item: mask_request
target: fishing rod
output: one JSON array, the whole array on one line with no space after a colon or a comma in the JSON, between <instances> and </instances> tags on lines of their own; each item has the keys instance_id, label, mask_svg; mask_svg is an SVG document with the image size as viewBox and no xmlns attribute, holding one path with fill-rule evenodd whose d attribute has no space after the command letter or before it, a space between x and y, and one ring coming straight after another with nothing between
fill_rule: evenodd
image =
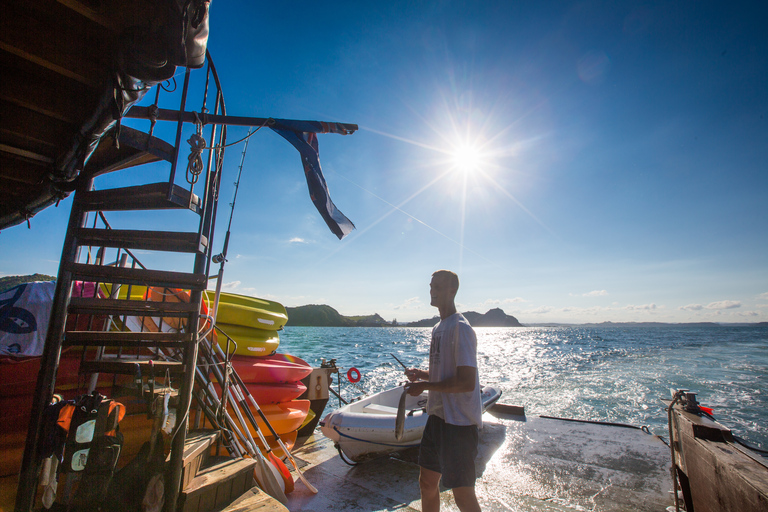
<instances>
[{"instance_id":1,"label":"fishing rod","mask_svg":"<svg viewBox=\"0 0 768 512\"><path fill-rule=\"evenodd\" d=\"M232 202L230 203L231 211L222 251L221 253L212 257L213 263L219 263L220 266L217 277L217 281L214 299L213 314L213 324L216 321L221 290L224 268L227 254L233 216L239 188L245 157L247 150L251 132L251 127L248 131L248 136L245 140L241 157L237 178L234 184L235 188Z\"/></svg>"},{"instance_id":2,"label":"fishing rod","mask_svg":"<svg viewBox=\"0 0 768 512\"><path fill-rule=\"evenodd\" d=\"M389 354L406 370L409 368L399 359L392 353Z\"/></svg>"}]
</instances>

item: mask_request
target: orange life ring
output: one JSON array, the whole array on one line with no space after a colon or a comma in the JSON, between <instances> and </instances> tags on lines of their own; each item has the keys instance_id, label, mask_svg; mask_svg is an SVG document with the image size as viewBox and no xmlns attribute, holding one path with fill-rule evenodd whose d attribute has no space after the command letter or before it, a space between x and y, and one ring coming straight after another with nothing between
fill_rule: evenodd
<instances>
[{"instance_id":1,"label":"orange life ring","mask_svg":"<svg viewBox=\"0 0 768 512\"><path fill-rule=\"evenodd\" d=\"M356 383L360 381L361 379L361 375L358 369L354 367L352 367L348 370L347 375L347 379L352 383Z\"/></svg>"}]
</instances>

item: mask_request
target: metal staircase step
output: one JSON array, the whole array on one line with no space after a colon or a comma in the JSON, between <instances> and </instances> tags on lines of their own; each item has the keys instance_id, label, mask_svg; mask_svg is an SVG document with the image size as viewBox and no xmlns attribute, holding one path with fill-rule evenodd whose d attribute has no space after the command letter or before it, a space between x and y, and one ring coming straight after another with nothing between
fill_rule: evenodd
<instances>
[{"instance_id":1,"label":"metal staircase step","mask_svg":"<svg viewBox=\"0 0 768 512\"><path fill-rule=\"evenodd\" d=\"M194 333L178 332L139 332L117 331L67 331L63 342L65 346L97 346L120 347L155 347L182 348L192 341Z\"/></svg>"},{"instance_id":2,"label":"metal staircase step","mask_svg":"<svg viewBox=\"0 0 768 512\"><path fill-rule=\"evenodd\" d=\"M203 274L185 273L134 268L129 268L100 265L94 265L78 263L61 264L72 273L72 279L77 280L127 284L176 288L187 290L205 290L207 283L207 277Z\"/></svg>"},{"instance_id":3,"label":"metal staircase step","mask_svg":"<svg viewBox=\"0 0 768 512\"><path fill-rule=\"evenodd\" d=\"M101 373L109 373L125 375L136 375L136 365L139 365L142 375L146 375L149 370L150 364L149 359L137 359L119 358L112 356L104 356L104 359L88 361L88 360L80 362L80 374ZM163 375L167 370L170 375L182 375L184 372L184 366L181 362L152 360L152 364L156 375Z\"/></svg>"},{"instance_id":4,"label":"metal staircase step","mask_svg":"<svg viewBox=\"0 0 768 512\"><path fill-rule=\"evenodd\" d=\"M144 185L103 190L97 190L78 193L76 204L83 210L93 211L98 210L104 211L133 210L187 209L189 209L199 214L202 210L201 199L190 191L177 185L165 182Z\"/></svg>"},{"instance_id":5,"label":"metal staircase step","mask_svg":"<svg viewBox=\"0 0 768 512\"><path fill-rule=\"evenodd\" d=\"M189 253L205 253L208 243L207 238L197 233L189 232L151 231L86 228L78 228L73 231L77 244L81 246L89 246L108 247Z\"/></svg>"},{"instance_id":6,"label":"metal staircase step","mask_svg":"<svg viewBox=\"0 0 768 512\"><path fill-rule=\"evenodd\" d=\"M189 432L185 442L182 460L182 490L186 489L197 474L199 469L206 464L210 451L211 446L219 439L219 430L204 429Z\"/></svg>"},{"instance_id":7,"label":"metal staircase step","mask_svg":"<svg viewBox=\"0 0 768 512\"><path fill-rule=\"evenodd\" d=\"M197 311L197 304L186 302L174 302L146 301L122 299L115 299L80 297L71 297L68 309L69 314L80 314L126 316L169 317L184 317Z\"/></svg>"},{"instance_id":8,"label":"metal staircase step","mask_svg":"<svg viewBox=\"0 0 768 512\"><path fill-rule=\"evenodd\" d=\"M201 469L186 489L180 493L177 510L184 512L203 512L221 510L254 486L253 471L256 461L252 459L234 459L226 457L213 457L207 467Z\"/></svg>"}]
</instances>

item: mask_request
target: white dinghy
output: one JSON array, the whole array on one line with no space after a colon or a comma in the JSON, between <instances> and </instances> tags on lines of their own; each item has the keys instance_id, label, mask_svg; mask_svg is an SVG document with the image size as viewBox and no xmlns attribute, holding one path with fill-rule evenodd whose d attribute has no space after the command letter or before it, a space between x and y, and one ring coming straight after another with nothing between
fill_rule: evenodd
<instances>
[{"instance_id":1,"label":"white dinghy","mask_svg":"<svg viewBox=\"0 0 768 512\"><path fill-rule=\"evenodd\" d=\"M427 398L426 392L418 397L406 395L404 428L401 439L397 440L395 432L398 407L404 388L399 386L346 405L326 416L320 423L321 430L325 437L333 441L343 456L355 462L360 462L396 451L419 446L428 416L426 412ZM487 386L482 388L481 397L484 411L498 400L502 393L499 389Z\"/></svg>"}]
</instances>

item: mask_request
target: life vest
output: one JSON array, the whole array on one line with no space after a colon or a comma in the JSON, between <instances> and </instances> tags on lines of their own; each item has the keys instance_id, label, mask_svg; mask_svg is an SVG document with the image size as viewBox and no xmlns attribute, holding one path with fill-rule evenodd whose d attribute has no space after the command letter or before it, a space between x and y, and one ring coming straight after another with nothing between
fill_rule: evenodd
<instances>
[{"instance_id":1,"label":"life vest","mask_svg":"<svg viewBox=\"0 0 768 512\"><path fill-rule=\"evenodd\" d=\"M64 497L69 503L71 510L96 510L99 504L104 501L123 443L123 437L119 430L119 423L125 414L125 406L94 391L91 395L81 395L76 399L57 406L56 431L66 432L66 436L56 436L60 443L63 438L63 456L58 470L66 474L68 482L80 480L76 490L70 501L68 496ZM55 446L52 453L60 457L60 446Z\"/></svg>"}]
</instances>

